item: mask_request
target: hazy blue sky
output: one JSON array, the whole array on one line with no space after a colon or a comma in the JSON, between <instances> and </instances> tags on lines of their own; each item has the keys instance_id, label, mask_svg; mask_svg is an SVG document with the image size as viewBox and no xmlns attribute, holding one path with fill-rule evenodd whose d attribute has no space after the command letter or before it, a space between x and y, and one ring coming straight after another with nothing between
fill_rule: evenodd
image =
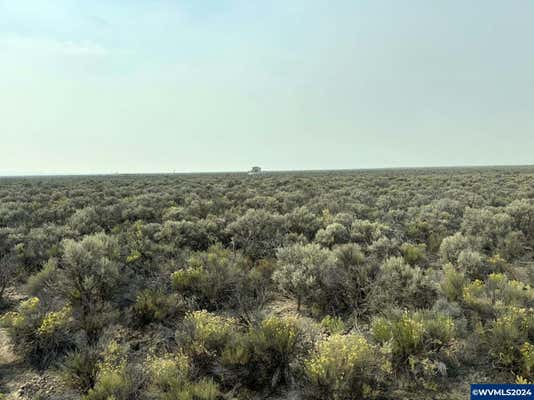
<instances>
[{"instance_id":1,"label":"hazy blue sky","mask_svg":"<svg viewBox=\"0 0 534 400\"><path fill-rule=\"evenodd\" d=\"M269 169L364 168L402 166L534 163L534 2L530 0L361 0L182 0L0 0L0 174L142 172L242 170L257 164Z\"/></svg>"}]
</instances>

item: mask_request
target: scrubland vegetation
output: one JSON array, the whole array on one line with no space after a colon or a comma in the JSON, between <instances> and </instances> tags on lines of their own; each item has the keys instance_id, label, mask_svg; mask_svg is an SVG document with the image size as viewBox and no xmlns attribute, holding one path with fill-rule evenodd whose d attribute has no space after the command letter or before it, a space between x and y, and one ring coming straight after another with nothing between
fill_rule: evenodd
<instances>
[{"instance_id":1,"label":"scrubland vegetation","mask_svg":"<svg viewBox=\"0 0 534 400\"><path fill-rule=\"evenodd\" d=\"M300 173L140 176L69 177L4 179L0 181L0 296L2 303L1 324L24 368L59 383L50 392L36 388L27 398L44 399L123 400L137 399L188 400L244 399L466 399L469 383L526 382L534 381L534 168L504 168Z\"/></svg>"}]
</instances>

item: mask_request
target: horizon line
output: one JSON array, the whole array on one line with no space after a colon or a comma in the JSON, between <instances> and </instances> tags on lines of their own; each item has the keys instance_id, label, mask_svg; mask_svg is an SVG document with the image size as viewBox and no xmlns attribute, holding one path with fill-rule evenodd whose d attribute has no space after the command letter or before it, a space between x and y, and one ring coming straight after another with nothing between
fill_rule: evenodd
<instances>
[{"instance_id":1,"label":"horizon line","mask_svg":"<svg viewBox=\"0 0 534 400\"><path fill-rule=\"evenodd\" d=\"M419 166L409 166L393 167L389 166L381 167L334 168L290 169L281 169L267 170L262 167L262 173L295 173L322 172L379 171L404 170L421 170L444 169L466 169L507 168L523 168L534 167L534 164L477 164L455 165ZM221 174L246 174L251 170L224 170L222 171L180 171L140 172L116 172L94 173L87 173L83 172L77 173L67 173L59 172L47 173L0 174L0 178L35 178L58 177L87 177L110 176L132 176L155 175L198 175Z\"/></svg>"}]
</instances>

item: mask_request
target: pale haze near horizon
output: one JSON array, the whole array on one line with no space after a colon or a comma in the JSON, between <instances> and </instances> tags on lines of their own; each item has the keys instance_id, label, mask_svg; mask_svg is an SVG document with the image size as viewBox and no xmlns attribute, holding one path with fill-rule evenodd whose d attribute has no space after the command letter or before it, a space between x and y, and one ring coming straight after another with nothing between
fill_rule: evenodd
<instances>
[{"instance_id":1,"label":"pale haze near horizon","mask_svg":"<svg viewBox=\"0 0 534 400\"><path fill-rule=\"evenodd\" d=\"M235 171L258 165L270 170L475 165L534 164L534 23L534 1L379 1L290 1L198 0L176 1L154 0L47 0L0 0L0 135L2 147L0 175L40 174Z\"/></svg>"}]
</instances>

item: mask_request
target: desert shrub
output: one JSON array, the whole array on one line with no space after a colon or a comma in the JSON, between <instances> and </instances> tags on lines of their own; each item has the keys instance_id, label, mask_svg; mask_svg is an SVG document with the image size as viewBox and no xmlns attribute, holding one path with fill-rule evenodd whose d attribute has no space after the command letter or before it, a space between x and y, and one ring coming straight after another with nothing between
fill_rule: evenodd
<instances>
[{"instance_id":1,"label":"desert shrub","mask_svg":"<svg viewBox=\"0 0 534 400\"><path fill-rule=\"evenodd\" d=\"M436 349L445 346L455 339L456 335L456 327L454 321L450 316L438 313L429 312L423 311L421 316L425 329L425 335L428 340L425 344L426 348Z\"/></svg>"},{"instance_id":2,"label":"desert shrub","mask_svg":"<svg viewBox=\"0 0 534 400\"><path fill-rule=\"evenodd\" d=\"M1 318L0 322L7 330L9 335L13 341L16 351L38 368L46 368L61 355L73 348L71 309L68 305L57 311L46 312L40 308L40 302L38 298L34 297L23 302L18 306L17 311L7 313Z\"/></svg>"},{"instance_id":3,"label":"desert shrub","mask_svg":"<svg viewBox=\"0 0 534 400\"><path fill-rule=\"evenodd\" d=\"M365 265L366 257L359 245L353 243L336 246L334 249L334 254L336 258L336 263L342 268L346 269L350 269L350 267L357 267L360 271Z\"/></svg>"},{"instance_id":4,"label":"desert shrub","mask_svg":"<svg viewBox=\"0 0 534 400\"><path fill-rule=\"evenodd\" d=\"M233 332L236 322L234 319L222 317L203 310L201 311L195 311L187 314L184 320L184 325L192 329L192 334L193 344L195 351L204 352L222 350Z\"/></svg>"},{"instance_id":5,"label":"desert shrub","mask_svg":"<svg viewBox=\"0 0 534 400\"><path fill-rule=\"evenodd\" d=\"M40 345L47 349L57 349L57 351L61 351L64 347L68 347L68 343L71 342L70 334L71 336L72 316L72 310L70 306L64 306L61 310L55 311L47 312L41 321L40 325L37 329L37 334L39 338Z\"/></svg>"},{"instance_id":6,"label":"desert shrub","mask_svg":"<svg viewBox=\"0 0 534 400\"><path fill-rule=\"evenodd\" d=\"M294 318L288 317L281 318L272 316L264 320L258 328L253 330L249 333L249 337L250 343L253 349L253 358L257 367L262 369L259 379L261 383L275 387L280 384L286 384L290 382L291 376L290 369L291 363L297 355L300 336L300 329L298 321Z\"/></svg>"},{"instance_id":7,"label":"desert shrub","mask_svg":"<svg viewBox=\"0 0 534 400\"><path fill-rule=\"evenodd\" d=\"M306 206L302 206L293 210L292 212L286 215L286 222L289 232L295 233L299 235L304 235L308 240L312 240L321 226L321 222L319 218L309 210Z\"/></svg>"},{"instance_id":8,"label":"desert shrub","mask_svg":"<svg viewBox=\"0 0 534 400\"><path fill-rule=\"evenodd\" d=\"M338 317L333 317L329 315L328 315L322 319L320 325L325 329L331 334L341 334L345 332L346 328L346 326L342 319Z\"/></svg>"},{"instance_id":9,"label":"desert shrub","mask_svg":"<svg viewBox=\"0 0 534 400\"><path fill-rule=\"evenodd\" d=\"M250 310L257 310L262 308L272 297L273 287L272 275L276 267L276 261L268 259L270 260L261 260L254 265L247 273L243 284L237 293L240 311L244 314L250 313Z\"/></svg>"},{"instance_id":10,"label":"desert shrub","mask_svg":"<svg viewBox=\"0 0 534 400\"><path fill-rule=\"evenodd\" d=\"M459 254L457 264L460 269L465 272L467 276L473 279L479 279L484 277L492 271L484 264L481 254L478 252L470 250L462 250Z\"/></svg>"},{"instance_id":11,"label":"desert shrub","mask_svg":"<svg viewBox=\"0 0 534 400\"><path fill-rule=\"evenodd\" d=\"M55 223L49 223L39 227L31 228L29 232L24 236L24 240L18 243L12 250L11 255L15 257L18 265L23 266L25 271L29 273L34 273L39 271L44 263L51 257L57 256L60 251L60 244L62 240L72 237L72 232L67 227L59 225Z\"/></svg>"},{"instance_id":12,"label":"desert shrub","mask_svg":"<svg viewBox=\"0 0 534 400\"><path fill-rule=\"evenodd\" d=\"M361 220L357 219L352 223L350 232L351 240L361 245L369 245L385 235L389 232L389 227L383 224L366 220Z\"/></svg>"},{"instance_id":13,"label":"desert shrub","mask_svg":"<svg viewBox=\"0 0 534 400\"><path fill-rule=\"evenodd\" d=\"M458 271L452 264L448 264L444 266L443 271L444 272L443 277L441 284L441 290L448 300L453 301L457 301L461 299L463 295L464 287L466 283L465 273Z\"/></svg>"},{"instance_id":14,"label":"desert shrub","mask_svg":"<svg viewBox=\"0 0 534 400\"><path fill-rule=\"evenodd\" d=\"M168 220L163 223L161 230L157 238L161 238L166 243L172 244L176 248L180 248L186 246L195 251L199 251L207 249L216 242L216 237L210 233L207 225L204 220L192 221L183 220L179 221Z\"/></svg>"},{"instance_id":15,"label":"desert shrub","mask_svg":"<svg viewBox=\"0 0 534 400\"><path fill-rule=\"evenodd\" d=\"M273 275L273 281L283 293L288 294L297 299L297 311L302 303L306 304L314 314L345 313L353 311L357 308L363 311L365 302L376 274L376 265L371 263L366 264L364 255L359 246L355 244L347 244L336 246L332 252L315 244L302 245L298 244L278 250L277 268Z\"/></svg>"},{"instance_id":16,"label":"desert shrub","mask_svg":"<svg viewBox=\"0 0 534 400\"><path fill-rule=\"evenodd\" d=\"M534 315L531 309L527 309L518 307L509 307L501 313L503 314L493 321L487 333L487 338L490 345L490 354L496 365L499 369L506 371L511 371L528 379L534 378L532 374L533 347L531 343L534 341Z\"/></svg>"},{"instance_id":17,"label":"desert shrub","mask_svg":"<svg viewBox=\"0 0 534 400\"><path fill-rule=\"evenodd\" d=\"M180 298L177 294L167 294L161 290L155 289L145 289L139 293L136 297L135 303L132 308L134 319L139 326L144 326L153 322L163 322L175 316L184 308Z\"/></svg>"},{"instance_id":18,"label":"desert shrub","mask_svg":"<svg viewBox=\"0 0 534 400\"><path fill-rule=\"evenodd\" d=\"M380 374L384 372L390 372L388 362L380 357L380 353L362 336L355 334L340 335L335 334L318 343L314 353L305 361L305 373L310 386L307 391L309 397L320 399L328 398L334 400L375 398L379 394L378 387Z\"/></svg>"},{"instance_id":19,"label":"desert shrub","mask_svg":"<svg viewBox=\"0 0 534 400\"><path fill-rule=\"evenodd\" d=\"M177 221L182 220L184 219L186 215L184 211L184 207L180 206L172 206L163 210L162 216L162 220L164 221L171 220Z\"/></svg>"},{"instance_id":20,"label":"desert shrub","mask_svg":"<svg viewBox=\"0 0 534 400\"><path fill-rule=\"evenodd\" d=\"M383 236L376 240L371 243L367 248L366 254L370 257L378 261L383 261L387 259L398 255L399 251L399 244L396 238L390 238Z\"/></svg>"},{"instance_id":21,"label":"desert shrub","mask_svg":"<svg viewBox=\"0 0 534 400\"><path fill-rule=\"evenodd\" d=\"M206 252L196 253L189 258L187 268L173 272L172 279L174 287L182 294L195 303L198 308L210 310L216 310L224 308L250 307L256 299L254 289L262 289L259 287L267 282L261 280L254 269L249 268L244 258L238 253L234 253L219 246L213 246Z\"/></svg>"},{"instance_id":22,"label":"desert shrub","mask_svg":"<svg viewBox=\"0 0 534 400\"><path fill-rule=\"evenodd\" d=\"M26 286L28 293L34 296L46 299L52 299L57 296L56 289L57 291L57 283L59 279L58 274L58 268L57 264L58 260L54 258L50 258L40 271L30 276L27 281Z\"/></svg>"},{"instance_id":23,"label":"desert shrub","mask_svg":"<svg viewBox=\"0 0 534 400\"><path fill-rule=\"evenodd\" d=\"M173 286L177 289L184 292L184 293L193 295L194 290L195 291L200 287L203 280L206 279L207 274L200 268L186 268L174 272L171 277L172 279ZM198 290L200 293L200 288Z\"/></svg>"},{"instance_id":24,"label":"desert shrub","mask_svg":"<svg viewBox=\"0 0 534 400\"><path fill-rule=\"evenodd\" d=\"M118 294L116 290L120 281L120 273L118 261L119 251L117 240L102 233L93 235L84 237L81 241L66 240L63 244L63 255L58 266L59 271L57 285L57 293L72 306L74 316L81 327L92 341L96 339L98 332L109 323L109 319L114 317L116 310L112 310L110 303Z\"/></svg>"},{"instance_id":25,"label":"desert shrub","mask_svg":"<svg viewBox=\"0 0 534 400\"><path fill-rule=\"evenodd\" d=\"M385 318L377 318L372 321L372 331L374 339L381 343L391 341L396 364L401 364L407 360L410 355L416 354L423 349L423 341L425 332L425 328L422 322L413 318L408 313L404 313L401 317L395 320L389 320Z\"/></svg>"},{"instance_id":26,"label":"desert shrub","mask_svg":"<svg viewBox=\"0 0 534 400\"><path fill-rule=\"evenodd\" d=\"M182 325L176 332L176 341L193 360L197 368L208 371L212 368L214 363L221 355L238 331L237 320L220 316L203 310L201 311L194 311L186 314Z\"/></svg>"},{"instance_id":27,"label":"desert shrub","mask_svg":"<svg viewBox=\"0 0 534 400\"><path fill-rule=\"evenodd\" d=\"M464 304L469 308L483 315L488 316L492 315L493 309L493 305L491 301L485 294L485 286L483 282L479 280L476 280L469 283L463 288L462 295L462 299Z\"/></svg>"},{"instance_id":28,"label":"desert shrub","mask_svg":"<svg viewBox=\"0 0 534 400\"><path fill-rule=\"evenodd\" d=\"M96 381L94 387L89 390L85 396L83 396L83 400L107 400L111 399L122 400L135 400L139 397L140 389L143 384L141 377L141 373L133 364L129 364L127 360L127 350L114 340L111 340L100 355L101 359L97 366Z\"/></svg>"},{"instance_id":29,"label":"desert shrub","mask_svg":"<svg viewBox=\"0 0 534 400\"><path fill-rule=\"evenodd\" d=\"M149 383L148 392L155 398L165 400L184 399L207 400L214 400L219 397L219 390L217 385L212 381L208 379L204 379L196 382L191 382L191 369L190 362L187 356L180 354L167 354L160 357L149 357L146 363L146 368L148 371Z\"/></svg>"},{"instance_id":30,"label":"desert shrub","mask_svg":"<svg viewBox=\"0 0 534 400\"><path fill-rule=\"evenodd\" d=\"M493 273L488 276L485 282L478 280L469 283L463 289L462 301L466 307L477 312L481 315L488 318L496 315L503 306L508 306L531 307L534 303L534 289L520 281L510 280L504 274L498 273Z\"/></svg>"},{"instance_id":31,"label":"desert shrub","mask_svg":"<svg viewBox=\"0 0 534 400\"><path fill-rule=\"evenodd\" d=\"M188 381L190 372L190 365L188 357L183 354L168 354L161 357L149 357L147 364L148 373L152 384L164 392L175 392L181 390Z\"/></svg>"},{"instance_id":32,"label":"desert shrub","mask_svg":"<svg viewBox=\"0 0 534 400\"><path fill-rule=\"evenodd\" d=\"M441 259L443 263L457 263L459 255L462 251L470 249L470 243L468 238L461 233L457 233L453 235L445 238L441 243L439 252Z\"/></svg>"},{"instance_id":33,"label":"desert shrub","mask_svg":"<svg viewBox=\"0 0 534 400\"><path fill-rule=\"evenodd\" d=\"M98 352L93 347L88 347L81 350L77 350L66 355L61 367L61 374L65 383L70 387L78 391L83 394L87 393L95 384L97 379L99 356Z\"/></svg>"},{"instance_id":34,"label":"desert shrub","mask_svg":"<svg viewBox=\"0 0 534 400\"><path fill-rule=\"evenodd\" d=\"M281 291L290 295L297 299L297 310L300 310L300 306L303 301L311 305L320 304L324 298L325 293L321 290L323 287L322 282L326 272L334 265L334 259L330 251L322 248L316 244L302 245L298 244L290 247L278 249L277 258L277 268L273 274L273 280Z\"/></svg>"},{"instance_id":35,"label":"desert shrub","mask_svg":"<svg viewBox=\"0 0 534 400\"><path fill-rule=\"evenodd\" d=\"M134 400L138 398L139 388L138 382L133 374L133 370L129 369L126 366L115 370L109 370L107 369L99 371L98 378L94 388L90 389L87 394L83 397L83 400L107 400L111 399L124 400Z\"/></svg>"},{"instance_id":36,"label":"desert shrub","mask_svg":"<svg viewBox=\"0 0 534 400\"><path fill-rule=\"evenodd\" d=\"M513 218L507 214L491 208L486 207L482 208L472 208L470 207L465 210L462 223L462 230L467 236L472 237L477 244L477 246L487 252L492 252L502 237L503 239L512 229Z\"/></svg>"},{"instance_id":37,"label":"desert shrub","mask_svg":"<svg viewBox=\"0 0 534 400\"><path fill-rule=\"evenodd\" d=\"M418 244L416 245L408 243L401 244L401 251L405 262L411 265L419 265L423 263L426 259L426 244Z\"/></svg>"},{"instance_id":38,"label":"desert shrub","mask_svg":"<svg viewBox=\"0 0 534 400\"><path fill-rule=\"evenodd\" d=\"M366 258L359 245L351 243L349 244L341 245L334 248L335 268L328 269L324 281L327 289L326 297L328 300L326 310L330 312L356 312L361 315L368 311L368 299L373 290L374 286L379 270L378 264L371 262L367 262Z\"/></svg>"},{"instance_id":39,"label":"desert shrub","mask_svg":"<svg viewBox=\"0 0 534 400\"><path fill-rule=\"evenodd\" d=\"M399 257L393 257L388 259L381 265L376 284L373 288L373 292L370 299L373 310L378 310L386 306L401 306L416 308L428 307L432 304L437 295L437 288L419 267L413 267L405 263L403 258Z\"/></svg>"},{"instance_id":40,"label":"desert shrub","mask_svg":"<svg viewBox=\"0 0 534 400\"><path fill-rule=\"evenodd\" d=\"M399 315L395 315L390 318L379 317L374 319L371 326L372 333L375 340L383 344L387 343L391 346L393 366L399 371L407 373L414 379L428 389L435 389L435 381L439 378L447 375L448 367L455 367L457 363L456 348L455 344L456 330L453 320L448 316L433 312L420 312L410 313L404 312Z\"/></svg>"},{"instance_id":41,"label":"desert shrub","mask_svg":"<svg viewBox=\"0 0 534 400\"><path fill-rule=\"evenodd\" d=\"M294 368L293 364L297 357L303 350L300 341L302 337L302 331L299 321L292 317L284 317L270 316L262 321L258 327L252 326L244 335L234 338L233 342L225 349L223 356L223 363L251 387L259 386L272 390L279 386L287 385L292 382Z\"/></svg>"},{"instance_id":42,"label":"desert shrub","mask_svg":"<svg viewBox=\"0 0 534 400\"><path fill-rule=\"evenodd\" d=\"M528 342L526 342L521 346L520 350L522 358L522 370L524 375L528 377L534 377L534 345Z\"/></svg>"},{"instance_id":43,"label":"desert shrub","mask_svg":"<svg viewBox=\"0 0 534 400\"><path fill-rule=\"evenodd\" d=\"M263 210L249 209L246 213L228 226L229 232L236 247L242 249L243 253L254 260L257 260L274 256L277 248L283 243L283 239L285 232L284 218L278 214L273 214Z\"/></svg>"},{"instance_id":44,"label":"desert shrub","mask_svg":"<svg viewBox=\"0 0 534 400\"><path fill-rule=\"evenodd\" d=\"M348 228L350 228L354 220L354 216L352 213L344 212L340 212L335 215L332 220L333 223L338 223Z\"/></svg>"},{"instance_id":45,"label":"desert shrub","mask_svg":"<svg viewBox=\"0 0 534 400\"><path fill-rule=\"evenodd\" d=\"M76 212L70 217L68 221L68 225L74 230L78 232L79 234L84 235L96 232L103 229L100 225L100 217L95 207L87 207L85 208L76 210Z\"/></svg>"},{"instance_id":46,"label":"desert shrub","mask_svg":"<svg viewBox=\"0 0 534 400\"><path fill-rule=\"evenodd\" d=\"M335 223L330 224L325 228L318 231L315 238L315 242L325 247L330 248L335 245L347 243L350 241L350 233L348 228L342 224L337 222L333 222Z\"/></svg>"},{"instance_id":47,"label":"desert shrub","mask_svg":"<svg viewBox=\"0 0 534 400\"><path fill-rule=\"evenodd\" d=\"M526 238L530 240L534 238L534 204L532 199L519 199L513 201L505 207L506 212L513 218L514 227L519 230L524 234Z\"/></svg>"},{"instance_id":48,"label":"desert shrub","mask_svg":"<svg viewBox=\"0 0 534 400\"><path fill-rule=\"evenodd\" d=\"M4 302L4 294L6 289L16 280L17 276L20 272L15 260L14 257L0 255L0 307L2 307Z\"/></svg>"},{"instance_id":49,"label":"desert shrub","mask_svg":"<svg viewBox=\"0 0 534 400\"><path fill-rule=\"evenodd\" d=\"M513 260L521 257L525 252L526 240L525 236L522 232L518 231L513 231L508 233L503 237L499 238L499 244L497 249L498 253L502 255L506 260Z\"/></svg>"}]
</instances>

